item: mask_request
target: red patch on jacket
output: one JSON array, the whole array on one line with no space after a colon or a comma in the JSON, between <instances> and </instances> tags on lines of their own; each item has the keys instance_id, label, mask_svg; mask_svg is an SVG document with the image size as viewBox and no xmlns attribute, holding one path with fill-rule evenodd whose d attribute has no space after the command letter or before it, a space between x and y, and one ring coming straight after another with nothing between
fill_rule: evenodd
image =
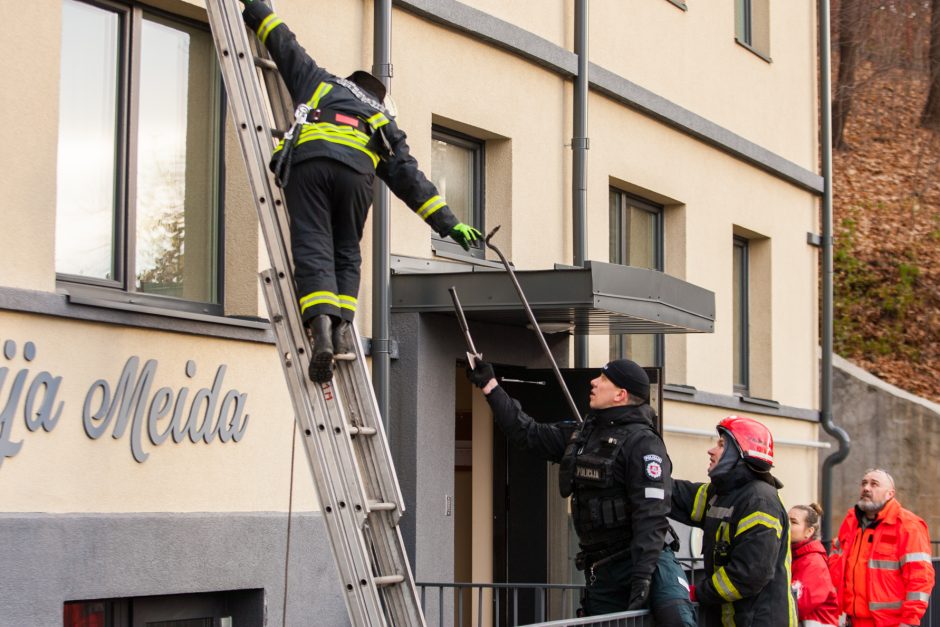
<instances>
[{"instance_id":1,"label":"red patch on jacket","mask_svg":"<svg viewBox=\"0 0 940 627\"><path fill-rule=\"evenodd\" d=\"M358 127L359 121L357 118L345 115L341 113L336 113L335 118L337 123L344 124L355 127Z\"/></svg>"}]
</instances>

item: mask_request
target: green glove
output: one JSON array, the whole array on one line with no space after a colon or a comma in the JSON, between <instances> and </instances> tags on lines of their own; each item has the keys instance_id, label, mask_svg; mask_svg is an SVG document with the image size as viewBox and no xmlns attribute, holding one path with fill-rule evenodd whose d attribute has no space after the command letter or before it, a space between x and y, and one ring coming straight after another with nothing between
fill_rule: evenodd
<instances>
[{"instance_id":1,"label":"green glove","mask_svg":"<svg viewBox=\"0 0 940 627\"><path fill-rule=\"evenodd\" d=\"M475 244L482 238L481 232L473 227L463 223L458 223L449 231L449 236L462 247L465 251L469 251L470 245Z\"/></svg>"}]
</instances>

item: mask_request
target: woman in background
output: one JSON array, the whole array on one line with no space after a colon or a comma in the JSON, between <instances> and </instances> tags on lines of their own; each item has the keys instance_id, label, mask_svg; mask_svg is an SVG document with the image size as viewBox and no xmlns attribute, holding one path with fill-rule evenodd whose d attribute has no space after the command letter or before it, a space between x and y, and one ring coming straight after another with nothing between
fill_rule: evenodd
<instances>
[{"instance_id":1,"label":"woman in background","mask_svg":"<svg viewBox=\"0 0 940 627\"><path fill-rule=\"evenodd\" d=\"M837 627L839 623L839 614L836 591L830 577L825 549L820 541L820 520L822 516L822 509L817 503L809 505L797 505L789 510L790 532L792 556L792 589L797 600L798 619L803 627Z\"/></svg>"}]
</instances>

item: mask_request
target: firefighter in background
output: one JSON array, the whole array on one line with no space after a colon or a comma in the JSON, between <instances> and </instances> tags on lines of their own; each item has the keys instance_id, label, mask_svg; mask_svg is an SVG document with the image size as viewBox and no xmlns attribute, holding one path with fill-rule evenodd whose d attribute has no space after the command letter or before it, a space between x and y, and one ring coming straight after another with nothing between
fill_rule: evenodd
<instances>
[{"instance_id":1,"label":"firefighter in background","mask_svg":"<svg viewBox=\"0 0 940 627\"><path fill-rule=\"evenodd\" d=\"M591 383L590 410L582 425L571 423L536 423L498 384L492 366L479 360L467 376L485 394L495 420L510 442L559 465L559 484L562 498L571 497L571 511L581 550L577 557L577 567L585 573L586 587L581 603L584 616L650 608L658 625L696 627L685 578L671 547L666 548L667 518L672 487L671 464L663 441L654 428L656 415L649 403L650 382L643 368L630 360L622 359L609 362Z\"/></svg>"},{"instance_id":2,"label":"firefighter in background","mask_svg":"<svg viewBox=\"0 0 940 627\"><path fill-rule=\"evenodd\" d=\"M697 483L674 479L671 517L680 522L703 529L704 579L693 588L694 600L699 601L699 622L705 627L736 625L748 625L797 627L797 614L790 588L790 547L788 514L777 493L782 484L769 472L773 465L773 440L770 431L758 421L746 417L728 416L717 425L719 438L716 445L708 451L710 461L708 473L712 483Z\"/></svg>"},{"instance_id":3,"label":"firefighter in background","mask_svg":"<svg viewBox=\"0 0 940 627\"><path fill-rule=\"evenodd\" d=\"M838 594L839 607L853 627L878 627L919 625L926 611L935 579L928 528L924 520L902 507L895 498L895 483L890 474L882 469L871 469L865 472L861 484L859 501L847 514L833 543L828 565Z\"/></svg>"},{"instance_id":4,"label":"firefighter in background","mask_svg":"<svg viewBox=\"0 0 940 627\"><path fill-rule=\"evenodd\" d=\"M279 185L284 188L289 215L294 274L302 317L314 337L309 376L315 381L324 382L332 378L334 356L338 359L352 358L350 325L356 313L361 261L360 242L372 195L374 176L378 175L400 199L441 236L449 236L466 250L481 238L480 232L458 220L412 156L405 135L383 103L387 90L379 79L361 70L343 79L318 66L298 42L291 31L266 3L255 0L244 0L243 19L269 51L297 107L294 124L276 150L271 165Z\"/></svg>"}]
</instances>

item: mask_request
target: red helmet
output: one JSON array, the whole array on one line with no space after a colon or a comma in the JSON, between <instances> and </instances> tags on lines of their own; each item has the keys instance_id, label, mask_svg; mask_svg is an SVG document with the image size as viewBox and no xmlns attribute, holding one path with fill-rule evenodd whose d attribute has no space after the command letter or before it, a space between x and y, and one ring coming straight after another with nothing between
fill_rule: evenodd
<instances>
[{"instance_id":1,"label":"red helmet","mask_svg":"<svg viewBox=\"0 0 940 627\"><path fill-rule=\"evenodd\" d=\"M773 466L774 458L774 448L772 434L763 424L751 418L732 415L724 418L717 426L719 433L727 435L732 438L745 461L762 469L768 469Z\"/></svg>"}]
</instances>

